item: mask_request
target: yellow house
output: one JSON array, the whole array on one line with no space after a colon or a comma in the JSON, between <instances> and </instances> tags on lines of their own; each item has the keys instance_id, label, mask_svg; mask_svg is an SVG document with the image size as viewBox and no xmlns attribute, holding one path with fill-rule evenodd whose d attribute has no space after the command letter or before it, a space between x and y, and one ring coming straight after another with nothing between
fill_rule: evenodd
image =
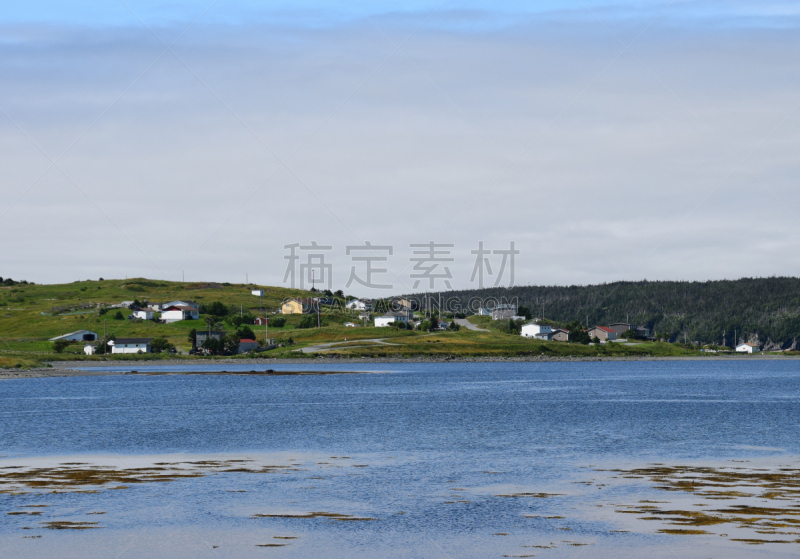
<instances>
[{"instance_id":1,"label":"yellow house","mask_svg":"<svg viewBox=\"0 0 800 559\"><path fill-rule=\"evenodd\" d=\"M302 314L303 312L302 304L298 300L294 299L289 299L284 301L281 308L281 313L285 315L286 314Z\"/></svg>"},{"instance_id":2,"label":"yellow house","mask_svg":"<svg viewBox=\"0 0 800 559\"><path fill-rule=\"evenodd\" d=\"M281 314L305 314L315 312L317 311L318 302L316 300L309 298L298 299L290 298L283 302L281 309Z\"/></svg>"}]
</instances>

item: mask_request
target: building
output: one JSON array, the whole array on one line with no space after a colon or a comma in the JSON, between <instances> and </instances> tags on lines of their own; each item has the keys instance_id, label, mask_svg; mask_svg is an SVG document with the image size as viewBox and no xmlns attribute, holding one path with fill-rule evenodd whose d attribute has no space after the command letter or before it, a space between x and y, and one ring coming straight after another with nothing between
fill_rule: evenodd
<instances>
[{"instance_id":1,"label":"building","mask_svg":"<svg viewBox=\"0 0 800 559\"><path fill-rule=\"evenodd\" d=\"M251 294L255 296L263 297L265 293L265 291L261 289L251 290Z\"/></svg>"},{"instance_id":2,"label":"building","mask_svg":"<svg viewBox=\"0 0 800 559\"><path fill-rule=\"evenodd\" d=\"M266 317L256 317L254 320L254 325L262 325L260 326L268 325L269 321L270 320Z\"/></svg>"},{"instance_id":3,"label":"building","mask_svg":"<svg viewBox=\"0 0 800 559\"><path fill-rule=\"evenodd\" d=\"M345 307L348 309L362 311L367 311L372 310L372 301L365 299L352 299L346 303Z\"/></svg>"},{"instance_id":4,"label":"building","mask_svg":"<svg viewBox=\"0 0 800 559\"><path fill-rule=\"evenodd\" d=\"M84 346L84 353L87 355L94 355L96 350L96 342L94 343L86 343Z\"/></svg>"},{"instance_id":5,"label":"building","mask_svg":"<svg viewBox=\"0 0 800 559\"><path fill-rule=\"evenodd\" d=\"M479 316L491 316L492 314L492 310L487 308L480 308L476 314Z\"/></svg>"},{"instance_id":6,"label":"building","mask_svg":"<svg viewBox=\"0 0 800 559\"><path fill-rule=\"evenodd\" d=\"M393 311L385 314L379 317L375 317L374 324L377 327L382 327L389 326L395 322L402 322L407 323L413 319L410 311L403 311L397 312Z\"/></svg>"},{"instance_id":7,"label":"building","mask_svg":"<svg viewBox=\"0 0 800 559\"><path fill-rule=\"evenodd\" d=\"M743 343L736 346L735 351L741 353L754 353L760 351L760 349L758 345L750 343Z\"/></svg>"},{"instance_id":8,"label":"building","mask_svg":"<svg viewBox=\"0 0 800 559\"><path fill-rule=\"evenodd\" d=\"M492 319L494 320L511 319L517 316L517 305L509 304L500 304L495 307L492 311Z\"/></svg>"},{"instance_id":9,"label":"building","mask_svg":"<svg viewBox=\"0 0 800 559\"><path fill-rule=\"evenodd\" d=\"M258 349L259 345L256 340L250 339L241 339L239 343L239 353L246 353Z\"/></svg>"},{"instance_id":10,"label":"building","mask_svg":"<svg viewBox=\"0 0 800 559\"><path fill-rule=\"evenodd\" d=\"M139 309L135 310L132 314L135 318L139 318L145 320L152 320L155 314L153 309L148 308L146 309Z\"/></svg>"},{"instance_id":11,"label":"building","mask_svg":"<svg viewBox=\"0 0 800 559\"><path fill-rule=\"evenodd\" d=\"M171 301L163 304L161 309L165 309L171 306L182 306L191 307L199 311L200 306L197 302L191 301L187 301L179 300L177 301Z\"/></svg>"},{"instance_id":12,"label":"building","mask_svg":"<svg viewBox=\"0 0 800 559\"><path fill-rule=\"evenodd\" d=\"M150 346L151 338L121 338L107 342L112 347L112 354L148 353L152 351Z\"/></svg>"},{"instance_id":13,"label":"building","mask_svg":"<svg viewBox=\"0 0 800 559\"><path fill-rule=\"evenodd\" d=\"M343 324L345 325L343 326L348 327L358 327L358 325L352 322L347 322Z\"/></svg>"},{"instance_id":14,"label":"building","mask_svg":"<svg viewBox=\"0 0 800 559\"><path fill-rule=\"evenodd\" d=\"M391 308L395 311L412 310L414 305L413 302L405 298L400 297L396 297L389 300Z\"/></svg>"},{"instance_id":15,"label":"building","mask_svg":"<svg viewBox=\"0 0 800 559\"><path fill-rule=\"evenodd\" d=\"M161 320L167 323L171 323L184 320L199 320L199 310L193 307L184 305L171 305L164 308L161 315Z\"/></svg>"},{"instance_id":16,"label":"building","mask_svg":"<svg viewBox=\"0 0 800 559\"><path fill-rule=\"evenodd\" d=\"M552 335L551 339L557 341L561 342L565 342L569 341L569 331L562 329L555 329L552 331Z\"/></svg>"},{"instance_id":17,"label":"building","mask_svg":"<svg viewBox=\"0 0 800 559\"><path fill-rule=\"evenodd\" d=\"M298 298L300 299L290 298L283 302L281 309L281 314L304 314L315 313L319 310L319 305L318 301L312 298Z\"/></svg>"},{"instance_id":18,"label":"building","mask_svg":"<svg viewBox=\"0 0 800 559\"><path fill-rule=\"evenodd\" d=\"M552 334L552 326L541 324L535 322L529 324L523 325L521 329L521 336L531 338L549 339Z\"/></svg>"},{"instance_id":19,"label":"building","mask_svg":"<svg viewBox=\"0 0 800 559\"><path fill-rule=\"evenodd\" d=\"M615 331L607 327L601 326L596 326L587 331L587 333L591 339L597 338L601 341L612 341L617 339L617 335Z\"/></svg>"},{"instance_id":20,"label":"building","mask_svg":"<svg viewBox=\"0 0 800 559\"><path fill-rule=\"evenodd\" d=\"M203 331L197 331L195 337L196 343L196 347L202 347L203 343L209 338L220 339L227 333L224 331L210 331L207 330Z\"/></svg>"},{"instance_id":21,"label":"building","mask_svg":"<svg viewBox=\"0 0 800 559\"><path fill-rule=\"evenodd\" d=\"M620 322L616 323L611 323L606 327L614 331L619 338L625 332L632 329L634 327L630 323L624 322Z\"/></svg>"},{"instance_id":22,"label":"building","mask_svg":"<svg viewBox=\"0 0 800 559\"><path fill-rule=\"evenodd\" d=\"M49 341L55 341L62 340L78 342L81 341L96 341L98 336L96 332L85 330L79 330L50 339Z\"/></svg>"}]
</instances>

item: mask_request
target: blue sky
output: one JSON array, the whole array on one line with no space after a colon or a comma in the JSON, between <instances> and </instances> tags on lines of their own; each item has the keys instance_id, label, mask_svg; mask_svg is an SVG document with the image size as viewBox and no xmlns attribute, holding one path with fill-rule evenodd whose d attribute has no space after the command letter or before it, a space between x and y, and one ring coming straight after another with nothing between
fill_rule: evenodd
<instances>
[{"instance_id":1,"label":"blue sky","mask_svg":"<svg viewBox=\"0 0 800 559\"><path fill-rule=\"evenodd\" d=\"M709 279L798 274L800 199L800 82L798 16L800 1L741 2L732 0L507 2L447 1L427 20L440 1L384 2L164 2L125 0L135 16L119 0L4 2L0 16L0 276L39 282L64 282L101 276L201 280L282 283L286 243L333 245L334 287L344 288L352 265L344 247L367 242L395 247L389 279L394 292L410 292L410 244L432 241L456 244L453 288L469 287L476 243L495 250L517 243L517 284L585 284L631 279Z\"/></svg>"},{"instance_id":2,"label":"blue sky","mask_svg":"<svg viewBox=\"0 0 800 559\"><path fill-rule=\"evenodd\" d=\"M671 2L660 0L572 0L527 2L519 1L496 2L476 0L458 0L438 1L411 0L400 3L381 0L360 0L344 2L332 2L309 0L287 1L221 0L217 1L175 0L168 2L149 0L125 0L125 4L150 26L166 26L194 20L208 8L202 20L205 24L218 23L235 24L259 22L279 22L299 26L326 26L369 17L427 13L437 8L439 14L473 14L454 24L452 18L431 18L430 26L492 27L513 24L521 18L549 15L564 18L579 18L592 17L588 10L594 10L606 17L624 19L655 16L668 7L663 19L682 25L706 24L748 26L778 26L793 25L800 12L799 2L788 0L769 0L754 2L731 0L678 0ZM117 0L31 0L24 2L6 3L0 11L0 23L47 23L98 26L121 26L133 24L135 20L125 5Z\"/></svg>"}]
</instances>

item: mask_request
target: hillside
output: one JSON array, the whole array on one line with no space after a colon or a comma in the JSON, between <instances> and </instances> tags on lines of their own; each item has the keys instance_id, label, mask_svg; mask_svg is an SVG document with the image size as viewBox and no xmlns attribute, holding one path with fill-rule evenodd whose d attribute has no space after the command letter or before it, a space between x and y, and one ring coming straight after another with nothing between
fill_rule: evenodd
<instances>
[{"instance_id":1,"label":"hillside","mask_svg":"<svg viewBox=\"0 0 800 559\"><path fill-rule=\"evenodd\" d=\"M196 301L202 305L218 301L229 307L259 315L260 299L250 293L252 289L262 289L266 292L263 301L264 307L274 311L286 297L308 296L308 292L274 287L210 282L192 283L157 281L135 278L123 280L80 281L68 284L38 285L32 284L0 285L0 348L18 347L20 343L40 342L68 332L84 329L102 333L105 325L108 333L123 337L151 337L162 336L177 344L185 343L190 328L202 328L205 323L200 321L184 321L171 324L159 324L152 321L114 320L115 308L101 316L99 308L133 300L160 302L179 299ZM122 308L123 315L127 316L131 312Z\"/></svg>"},{"instance_id":2,"label":"hillside","mask_svg":"<svg viewBox=\"0 0 800 559\"><path fill-rule=\"evenodd\" d=\"M442 292L442 297L466 307L472 299L475 305L490 299L513 302L515 298L520 306L528 307L534 316L540 316L544 305L544 316L554 321L565 323L576 319L585 324L588 316L589 326L627 320L650 328L674 340L686 338L691 341L721 344L724 335L727 345L731 345L735 330L739 341L757 341L770 344L770 349L787 348L800 339L800 278L774 277L700 282L656 281L622 282L585 286L525 286Z\"/></svg>"}]
</instances>

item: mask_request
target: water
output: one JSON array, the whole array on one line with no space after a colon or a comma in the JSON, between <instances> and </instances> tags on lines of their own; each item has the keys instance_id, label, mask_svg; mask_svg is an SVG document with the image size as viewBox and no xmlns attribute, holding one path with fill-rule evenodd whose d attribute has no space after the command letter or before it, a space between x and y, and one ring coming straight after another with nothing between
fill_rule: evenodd
<instances>
[{"instance_id":1,"label":"water","mask_svg":"<svg viewBox=\"0 0 800 559\"><path fill-rule=\"evenodd\" d=\"M51 467L70 461L127 470L160 462L199 476L169 481L102 485L97 493L43 492L27 488L24 494L0 494L0 546L5 557L266 557L570 557L577 556L734 557L787 556L800 553L800 543L753 545L731 541L735 527L726 525L710 534L689 536L658 533L663 523L640 521L636 515L616 513L620 506L644 500L676 501L686 506L731 504L660 490L650 479L627 479L604 469L641 467L653 463L757 468L799 467L800 371L797 361L416 364L271 366L276 369L370 371L374 374L310 376L165 376L131 375L13 380L0 383L0 466ZM96 530L50 530L43 522L98 522ZM329 516L305 518L311 511L350 515L351 521ZM239 464L250 470L281 465L267 472L235 471ZM760 537L795 540L799 535ZM40 510L40 515L4 513ZM254 367L225 365L227 371ZM136 366L137 371L169 370ZM187 463L217 460L217 465ZM547 495L502 497L522 493Z\"/></svg>"}]
</instances>

